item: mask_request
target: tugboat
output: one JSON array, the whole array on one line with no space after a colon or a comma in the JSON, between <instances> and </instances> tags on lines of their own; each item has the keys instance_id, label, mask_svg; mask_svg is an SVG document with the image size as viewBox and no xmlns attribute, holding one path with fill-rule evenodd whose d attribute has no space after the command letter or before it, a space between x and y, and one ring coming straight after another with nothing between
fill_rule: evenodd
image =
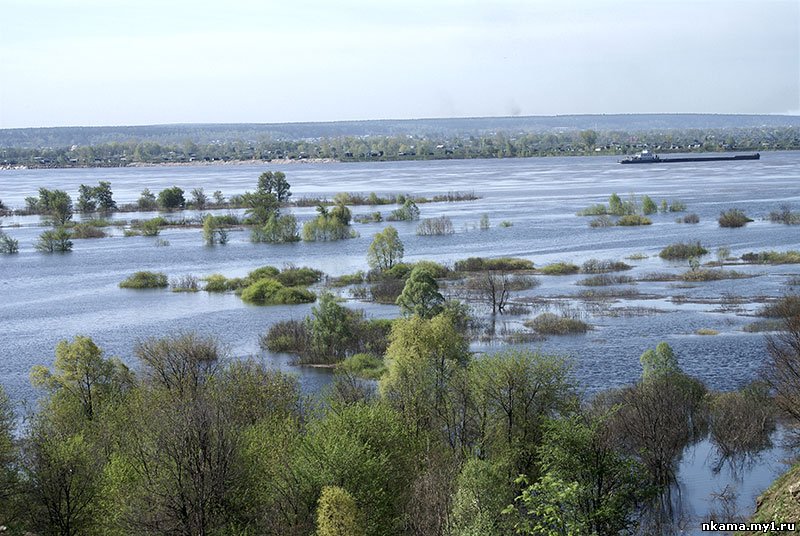
<instances>
[{"instance_id":1,"label":"tugboat","mask_svg":"<svg viewBox=\"0 0 800 536\"><path fill-rule=\"evenodd\" d=\"M723 156L697 157L661 158L658 155L650 153L647 149L635 155L628 157L618 162L621 164L638 164L661 163L696 162L717 161L729 161L752 160L760 160L760 153L745 155Z\"/></svg>"}]
</instances>

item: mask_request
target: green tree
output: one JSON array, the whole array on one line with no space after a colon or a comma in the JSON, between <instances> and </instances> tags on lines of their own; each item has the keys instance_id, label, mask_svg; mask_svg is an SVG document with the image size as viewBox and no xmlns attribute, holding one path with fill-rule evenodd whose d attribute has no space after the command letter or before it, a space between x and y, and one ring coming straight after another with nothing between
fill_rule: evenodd
<instances>
[{"instance_id":1,"label":"green tree","mask_svg":"<svg viewBox=\"0 0 800 536\"><path fill-rule=\"evenodd\" d=\"M45 188L39 188L39 199L37 205L38 211L48 216L53 226L62 226L72 219L73 206L71 198L64 190L49 190Z\"/></svg>"},{"instance_id":2,"label":"green tree","mask_svg":"<svg viewBox=\"0 0 800 536\"><path fill-rule=\"evenodd\" d=\"M505 507L514 500L514 488L508 477L509 468L502 463L471 457L464 465L458 477L453 500L450 531L454 536L504 536L513 532L513 519L509 516L501 514Z\"/></svg>"},{"instance_id":3,"label":"green tree","mask_svg":"<svg viewBox=\"0 0 800 536\"><path fill-rule=\"evenodd\" d=\"M658 207L654 201L648 196L644 195L642 199L642 210L644 215L648 215L653 214L658 212Z\"/></svg>"},{"instance_id":4,"label":"green tree","mask_svg":"<svg viewBox=\"0 0 800 536\"><path fill-rule=\"evenodd\" d=\"M384 230L376 234L369 248L367 256L368 263L371 268L381 271L389 269L397 263L402 261L404 250L403 244L399 237L396 229L392 226L387 226Z\"/></svg>"},{"instance_id":5,"label":"green tree","mask_svg":"<svg viewBox=\"0 0 800 536\"><path fill-rule=\"evenodd\" d=\"M655 349L649 349L643 353L640 359L643 369L642 377L645 380L681 371L676 358L672 349L668 343L662 341L657 345Z\"/></svg>"},{"instance_id":6,"label":"green tree","mask_svg":"<svg viewBox=\"0 0 800 536\"><path fill-rule=\"evenodd\" d=\"M516 534L524 535L547 536L582 536L590 533L578 512L578 496L580 492L579 483L566 481L547 473L541 479L531 484L524 475L517 479L517 483L524 486L521 494L515 498L515 504L506 508L505 513L510 514L516 514L519 520L515 525Z\"/></svg>"},{"instance_id":7,"label":"green tree","mask_svg":"<svg viewBox=\"0 0 800 536\"><path fill-rule=\"evenodd\" d=\"M242 202L246 209L246 214L248 222L255 225L262 226L266 224L272 216L278 214L279 205L277 199L274 194L264 191L258 190L255 192L247 192L242 195Z\"/></svg>"},{"instance_id":8,"label":"green tree","mask_svg":"<svg viewBox=\"0 0 800 536\"><path fill-rule=\"evenodd\" d=\"M443 295L439 292L438 285L430 270L424 267L415 267L409 276L401 293L396 302L404 315L417 315L424 318L431 318L441 312L444 301Z\"/></svg>"},{"instance_id":9,"label":"green tree","mask_svg":"<svg viewBox=\"0 0 800 536\"><path fill-rule=\"evenodd\" d=\"M291 195L290 186L285 177L284 173L279 171L275 172L268 171L261 174L258 179L258 192L272 194L279 203L286 203Z\"/></svg>"},{"instance_id":10,"label":"green tree","mask_svg":"<svg viewBox=\"0 0 800 536\"><path fill-rule=\"evenodd\" d=\"M191 192L191 196L190 203L194 208L200 210L204 209L208 201L208 197L204 192L204 188L194 188Z\"/></svg>"},{"instance_id":11,"label":"green tree","mask_svg":"<svg viewBox=\"0 0 800 536\"><path fill-rule=\"evenodd\" d=\"M18 453L14 441L15 418L12 403L2 386L0 384L0 525L13 526L18 514L15 503L18 496Z\"/></svg>"},{"instance_id":12,"label":"green tree","mask_svg":"<svg viewBox=\"0 0 800 536\"><path fill-rule=\"evenodd\" d=\"M97 202L97 208L104 213L111 213L117 209L117 205L113 198L113 193L111 189L111 183L107 181L99 181L98 186L94 188L93 194Z\"/></svg>"},{"instance_id":13,"label":"green tree","mask_svg":"<svg viewBox=\"0 0 800 536\"><path fill-rule=\"evenodd\" d=\"M19 244L18 240L12 238L4 232L5 231L0 230L0 254L13 254L18 253L19 249Z\"/></svg>"},{"instance_id":14,"label":"green tree","mask_svg":"<svg viewBox=\"0 0 800 536\"><path fill-rule=\"evenodd\" d=\"M212 246L218 244L227 244L228 240L228 232L224 225L219 218L208 213L203 219L203 235L204 241L207 246Z\"/></svg>"},{"instance_id":15,"label":"green tree","mask_svg":"<svg viewBox=\"0 0 800 536\"><path fill-rule=\"evenodd\" d=\"M79 187L79 196L77 202L77 212L86 213L94 212L97 208L96 203L94 198L95 196L94 188L81 184Z\"/></svg>"},{"instance_id":16,"label":"green tree","mask_svg":"<svg viewBox=\"0 0 800 536\"><path fill-rule=\"evenodd\" d=\"M324 486L317 505L317 536L361 536L365 535L361 522L361 515L354 499L345 489L337 486Z\"/></svg>"},{"instance_id":17,"label":"green tree","mask_svg":"<svg viewBox=\"0 0 800 536\"><path fill-rule=\"evenodd\" d=\"M312 313L310 324L312 351L315 356L325 362L338 362L346 356L346 349L350 346L353 336L353 324L348 309L338 304L335 296L329 292L325 292L320 296L318 304L312 308Z\"/></svg>"},{"instance_id":18,"label":"green tree","mask_svg":"<svg viewBox=\"0 0 800 536\"><path fill-rule=\"evenodd\" d=\"M157 202L159 207L164 210L174 210L183 208L185 205L184 191L180 187L174 186L173 187L165 189L158 193Z\"/></svg>"},{"instance_id":19,"label":"green tree","mask_svg":"<svg viewBox=\"0 0 800 536\"><path fill-rule=\"evenodd\" d=\"M137 202L138 208L143 211L155 210L158 206L157 200L155 195L146 187L142 192Z\"/></svg>"},{"instance_id":20,"label":"green tree","mask_svg":"<svg viewBox=\"0 0 800 536\"><path fill-rule=\"evenodd\" d=\"M54 229L48 230L41 233L35 247L37 251L48 253L59 252L68 252L72 250L73 244L70 232L64 227L59 227Z\"/></svg>"}]
</instances>

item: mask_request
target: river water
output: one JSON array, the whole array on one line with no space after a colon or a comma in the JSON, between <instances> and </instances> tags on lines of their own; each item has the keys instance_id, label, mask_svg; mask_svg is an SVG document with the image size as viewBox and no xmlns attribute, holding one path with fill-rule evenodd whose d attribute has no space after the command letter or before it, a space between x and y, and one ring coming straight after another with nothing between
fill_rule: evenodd
<instances>
[{"instance_id":1,"label":"river water","mask_svg":"<svg viewBox=\"0 0 800 536\"><path fill-rule=\"evenodd\" d=\"M656 254L668 243L698 239L709 251L726 245L735 257L749 251L800 249L800 229L766 221L767 214L787 202L800 211L800 152L763 153L761 161L664 164L622 167L611 157L591 157L374 163L265 165L231 165L105 169L15 170L0 172L0 197L7 206L19 207L41 187L65 189L76 199L78 186L110 180L117 203L135 202L144 187L155 192L175 184L187 191L202 186L207 194L220 189L226 196L254 189L259 174L268 169L285 171L295 198L347 192L406 193L428 196L454 191L473 191L481 198L472 202L420 204L422 218L446 215L454 222L455 235L430 237L415 235L417 222L394 222L405 247L405 261L428 259L446 263L472 256L512 256L528 258L538 266L557 260L579 264L590 258L619 260L635 254L644 254L625 275L636 277L652 272L683 272L687 263L662 261ZM353 224L360 237L336 243L250 244L247 232L233 232L227 246L205 247L199 229L166 229L158 237L170 243L160 247L152 237L124 237L118 228L109 239L77 240L70 254L40 254L32 248L41 229L38 217L5 217L3 230L20 242L20 254L0 258L0 381L14 399L28 402L35 397L27 378L33 364L51 364L55 343L78 334L90 335L107 353L135 365L131 350L138 339L192 330L219 336L233 356L255 355L299 374L305 392L316 392L331 380L327 370L292 368L287 356L265 354L258 349L258 337L275 321L306 317L312 306L251 307L232 294L122 290L117 283L137 270L165 271L169 276L221 274L240 277L257 266L294 264L314 267L334 276L366 269L366 252L373 235L387 224ZM519 301L562 301L581 314L595 329L582 336L552 337L526 346L571 358L576 380L586 394L636 381L641 371L638 359L643 351L664 339L674 348L682 368L714 389L732 390L753 379L765 355L764 335L742 332L761 303L791 291L790 280L800 275L798 265L762 266L734 266L753 278L692 284L665 282L623 285L636 294L595 306L577 296L585 288L574 284L585 276L540 276L540 287L514 295ZM613 191L622 197L648 195L656 201L678 199L701 218L697 225L675 223L676 213L652 215L652 226L589 228L589 218L574 215L589 204L605 202ZM753 464L747 473L738 472L740 505L745 510L781 468L779 448L765 454L773 462ZM682 481L694 515L708 511L709 478L697 478L710 464L697 462L699 454L693 450L685 456ZM740 229L719 228L716 220L721 210L740 207L755 221ZM380 318L397 316L396 307L351 301L348 305ZM525 315L497 319L499 331L521 329ZM393 207L351 207L355 215L382 210L385 216ZM495 351L501 347L497 342L474 344L475 351ZM292 210L301 220L313 217L313 207ZM118 219L145 218L155 214L115 214ZM719 331L714 337L694 334L700 327ZM492 228L479 230L481 215L488 215Z\"/></svg>"}]
</instances>

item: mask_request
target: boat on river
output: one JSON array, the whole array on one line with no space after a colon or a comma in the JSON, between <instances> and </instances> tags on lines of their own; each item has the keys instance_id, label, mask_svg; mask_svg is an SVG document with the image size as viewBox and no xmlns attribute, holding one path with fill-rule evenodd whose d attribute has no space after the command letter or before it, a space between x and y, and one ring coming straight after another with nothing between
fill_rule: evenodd
<instances>
[{"instance_id":1,"label":"boat on river","mask_svg":"<svg viewBox=\"0 0 800 536\"><path fill-rule=\"evenodd\" d=\"M639 164L662 163L697 162L718 161L731 161L756 160L760 160L760 153L742 155L724 156L708 156L688 157L662 158L655 154L646 150L628 157L618 162L621 164Z\"/></svg>"}]
</instances>

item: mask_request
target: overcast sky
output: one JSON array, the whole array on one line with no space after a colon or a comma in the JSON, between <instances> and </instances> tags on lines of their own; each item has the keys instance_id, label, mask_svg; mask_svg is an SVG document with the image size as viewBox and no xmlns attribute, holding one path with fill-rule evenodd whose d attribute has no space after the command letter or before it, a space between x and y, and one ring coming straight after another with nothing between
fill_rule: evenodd
<instances>
[{"instance_id":1,"label":"overcast sky","mask_svg":"<svg viewBox=\"0 0 800 536\"><path fill-rule=\"evenodd\" d=\"M281 1L247 0L3 0L0 40L0 127L186 123L327 121L361 119L600 113L686 112L729 113L800 113L800 0L651 0L647 1L423 0L303 0Z\"/></svg>"}]
</instances>

